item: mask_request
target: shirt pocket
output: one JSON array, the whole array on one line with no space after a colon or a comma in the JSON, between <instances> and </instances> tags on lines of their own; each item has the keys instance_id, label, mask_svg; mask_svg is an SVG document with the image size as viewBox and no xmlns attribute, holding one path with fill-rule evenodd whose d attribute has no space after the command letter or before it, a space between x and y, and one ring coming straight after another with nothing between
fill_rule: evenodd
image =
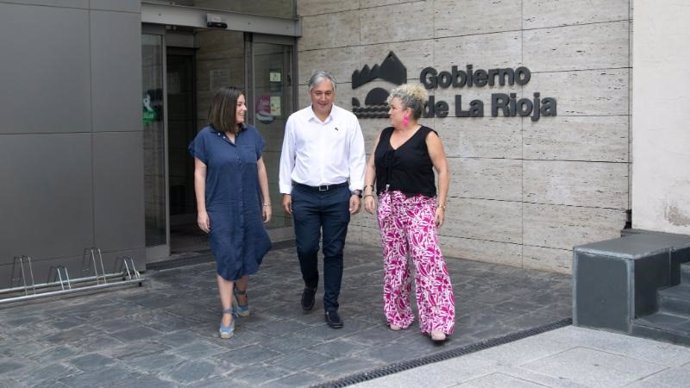
<instances>
[{"instance_id":1,"label":"shirt pocket","mask_svg":"<svg viewBox=\"0 0 690 388\"><path fill-rule=\"evenodd\" d=\"M250 144L245 144L238 146L238 150L239 156L241 163L246 164L256 164L257 160L256 148Z\"/></svg>"}]
</instances>

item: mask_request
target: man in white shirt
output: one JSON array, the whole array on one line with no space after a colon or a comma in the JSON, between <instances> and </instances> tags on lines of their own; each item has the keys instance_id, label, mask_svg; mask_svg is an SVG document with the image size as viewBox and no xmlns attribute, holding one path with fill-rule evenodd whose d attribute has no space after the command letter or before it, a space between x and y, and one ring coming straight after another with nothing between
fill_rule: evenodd
<instances>
[{"instance_id":1,"label":"man in white shirt","mask_svg":"<svg viewBox=\"0 0 690 388\"><path fill-rule=\"evenodd\" d=\"M334 105L336 84L333 74L323 71L317 71L310 78L308 85L311 105L292 114L287 121L281 155L279 185L283 197L282 204L285 211L293 216L297 252L305 287L302 294L301 302L304 313L313 310L319 277L318 266L318 254L320 239L323 232L324 280L324 307L326 323L333 328L343 328L343 323L338 313L338 298L340 291L343 268L343 252L350 216L359 212L364 178L365 158L364 140L359 123L354 113Z\"/></svg>"}]
</instances>

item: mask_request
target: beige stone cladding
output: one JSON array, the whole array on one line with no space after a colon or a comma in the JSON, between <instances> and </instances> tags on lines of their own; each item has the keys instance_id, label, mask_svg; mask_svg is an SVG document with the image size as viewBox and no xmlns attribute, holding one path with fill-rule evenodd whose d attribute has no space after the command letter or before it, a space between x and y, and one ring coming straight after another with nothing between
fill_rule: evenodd
<instances>
[{"instance_id":1,"label":"beige stone cladding","mask_svg":"<svg viewBox=\"0 0 690 388\"><path fill-rule=\"evenodd\" d=\"M211 104L211 100L217 88L221 86L233 86L244 88L244 76L243 72L227 70L231 69L240 69L244 68L243 34L238 32L230 33L214 30L207 30L197 33L200 47L197 52L196 68L197 96L197 128L203 128L208 122L208 108ZM223 75L222 83L210 78L212 74L219 74Z\"/></svg>"},{"instance_id":2,"label":"beige stone cladding","mask_svg":"<svg viewBox=\"0 0 690 388\"><path fill-rule=\"evenodd\" d=\"M302 19L304 35L298 40L300 107L309 104L305 84L314 68L332 71L339 81L337 103L351 109L353 97L363 103L368 92L376 87L389 89L395 85L380 78L353 89L351 81L354 71L380 64L392 50L405 66L408 82L420 82L422 71L429 66L439 72L466 71L469 64L475 70L528 68L531 76L525 84L483 86L451 85L429 89L435 103L445 101L449 109L446 117L428 117L420 120L438 131L443 139L452 175L446 223L440 231L444 253L449 256L563 273L571 272L572 246L619 236L626 220L625 210L629 208L630 166L631 0L526 0L332 1L298 0L298 13ZM504 116L501 110L492 117L492 95L498 93L531 100L550 98L557 100L556 116ZM353 217L348 239L380 244L375 218L365 212ZM389 124L387 119L360 118L368 154L380 130ZM472 100L483 103L482 117L457 117L458 111L467 111Z\"/></svg>"}]
</instances>

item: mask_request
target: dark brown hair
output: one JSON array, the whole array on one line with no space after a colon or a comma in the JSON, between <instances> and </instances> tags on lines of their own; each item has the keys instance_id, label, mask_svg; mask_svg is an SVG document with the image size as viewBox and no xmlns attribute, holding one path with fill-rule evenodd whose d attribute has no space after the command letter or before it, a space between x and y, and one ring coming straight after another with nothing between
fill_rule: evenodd
<instances>
[{"instance_id":1,"label":"dark brown hair","mask_svg":"<svg viewBox=\"0 0 690 388\"><path fill-rule=\"evenodd\" d=\"M237 112L237 102L240 95L245 95L241 89L234 87L221 87L216 92L213 98L209 109L208 120L211 127L220 132L229 132L235 134L239 132L241 126L237 124L236 116Z\"/></svg>"}]
</instances>

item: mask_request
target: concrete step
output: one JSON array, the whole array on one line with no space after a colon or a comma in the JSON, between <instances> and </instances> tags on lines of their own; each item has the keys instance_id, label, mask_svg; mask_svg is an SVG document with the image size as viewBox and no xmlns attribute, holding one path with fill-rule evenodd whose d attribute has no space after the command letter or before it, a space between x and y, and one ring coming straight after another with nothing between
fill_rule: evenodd
<instances>
[{"instance_id":1,"label":"concrete step","mask_svg":"<svg viewBox=\"0 0 690 388\"><path fill-rule=\"evenodd\" d=\"M683 284L690 285L690 263L684 263L680 265L681 275L681 284Z\"/></svg>"},{"instance_id":2,"label":"concrete step","mask_svg":"<svg viewBox=\"0 0 690 388\"><path fill-rule=\"evenodd\" d=\"M673 314L686 315L690 317L690 283L683 283L680 285L671 287L658 291L658 303L659 311L664 312L668 312Z\"/></svg>"},{"instance_id":3,"label":"concrete step","mask_svg":"<svg viewBox=\"0 0 690 388\"><path fill-rule=\"evenodd\" d=\"M679 315L663 312L658 312L647 316L633 320L632 327L632 335L647 338L690 346L690 316Z\"/></svg>"}]
</instances>

